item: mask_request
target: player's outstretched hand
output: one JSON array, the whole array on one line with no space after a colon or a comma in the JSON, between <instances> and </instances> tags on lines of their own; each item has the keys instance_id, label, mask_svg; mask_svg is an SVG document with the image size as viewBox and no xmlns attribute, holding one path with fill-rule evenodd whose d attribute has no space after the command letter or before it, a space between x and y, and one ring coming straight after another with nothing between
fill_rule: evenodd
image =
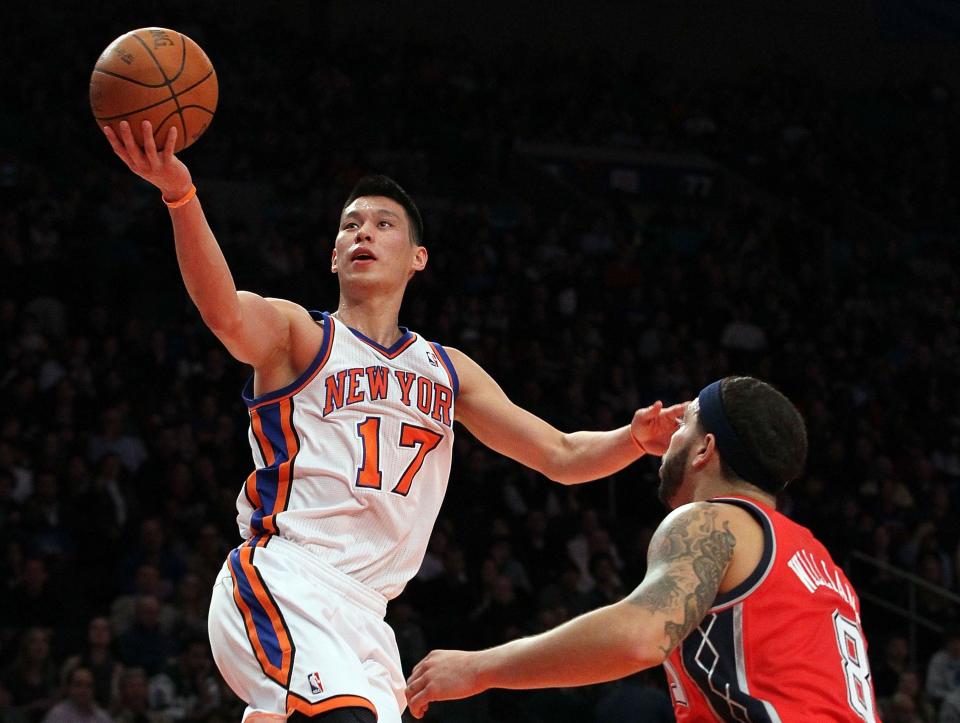
<instances>
[{"instance_id":1,"label":"player's outstretched hand","mask_svg":"<svg viewBox=\"0 0 960 723\"><path fill-rule=\"evenodd\" d=\"M434 650L415 666L407 682L406 695L408 706L412 714L417 718L423 718L431 701L453 700L465 698L478 694L485 689L479 679L478 659L482 653L450 650Z\"/></svg>"},{"instance_id":2,"label":"player's outstretched hand","mask_svg":"<svg viewBox=\"0 0 960 723\"><path fill-rule=\"evenodd\" d=\"M138 147L127 120L119 123L119 136L107 125L103 130L113 150L133 172L160 189L165 199L172 201L181 198L190 190L192 183L191 174L185 165L174 154L177 135L177 127L173 124L168 131L162 151L157 149L151 124L148 120L142 122L143 148Z\"/></svg>"},{"instance_id":3,"label":"player's outstretched hand","mask_svg":"<svg viewBox=\"0 0 960 723\"><path fill-rule=\"evenodd\" d=\"M652 405L637 411L631 423L631 433L639 444L650 454L661 457L667 450L671 437L678 427L688 402L673 405L665 408L660 400Z\"/></svg>"}]
</instances>

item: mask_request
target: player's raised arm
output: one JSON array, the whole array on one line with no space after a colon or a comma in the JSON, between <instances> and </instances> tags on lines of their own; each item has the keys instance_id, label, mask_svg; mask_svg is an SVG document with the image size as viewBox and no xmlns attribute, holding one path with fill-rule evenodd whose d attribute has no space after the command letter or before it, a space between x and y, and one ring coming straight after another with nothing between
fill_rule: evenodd
<instances>
[{"instance_id":1,"label":"player's raised arm","mask_svg":"<svg viewBox=\"0 0 960 723\"><path fill-rule=\"evenodd\" d=\"M457 699L472 696L491 688L521 689L576 686L613 680L661 663L701 620L712 605L734 555L739 536L750 537L756 525L745 512L731 506L700 502L679 507L661 523L651 541L648 556L648 571L642 583L624 600L582 615L550 631L479 652L435 650L415 666L407 685L408 704L414 715L421 718L431 701Z\"/></svg>"},{"instance_id":2,"label":"player's raised arm","mask_svg":"<svg viewBox=\"0 0 960 723\"><path fill-rule=\"evenodd\" d=\"M284 313L283 307L270 302L255 294L237 291L232 275L217 241L206 220L188 169L174 154L177 130L176 124L171 126L162 151L157 150L149 121L143 121L144 148L140 148L136 143L128 123L120 122L119 138L108 125L104 131L114 151L132 171L158 188L169 208L174 231L177 260L188 292L206 324L237 359L257 367L265 365L289 346L291 314Z\"/></svg>"},{"instance_id":3,"label":"player's raised arm","mask_svg":"<svg viewBox=\"0 0 960 723\"><path fill-rule=\"evenodd\" d=\"M457 416L470 432L488 447L540 472L551 479L566 484L574 484L603 477L622 469L645 453L660 455L665 451L683 413L684 404L665 407L659 402L636 412L631 424L609 431L581 431L565 434L538 417L513 403L489 374L465 354L456 349L448 348L448 352L460 378L460 393L457 400Z\"/></svg>"}]
</instances>

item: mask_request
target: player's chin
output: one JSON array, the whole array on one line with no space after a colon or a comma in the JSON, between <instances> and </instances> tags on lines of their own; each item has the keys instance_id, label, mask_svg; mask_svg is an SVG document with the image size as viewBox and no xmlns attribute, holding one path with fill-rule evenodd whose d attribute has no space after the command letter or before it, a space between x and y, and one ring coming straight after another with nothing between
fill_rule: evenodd
<instances>
[{"instance_id":1,"label":"player's chin","mask_svg":"<svg viewBox=\"0 0 960 723\"><path fill-rule=\"evenodd\" d=\"M349 285L354 288L371 290L384 285L384 281L381 275L376 273L372 270L359 270L352 269L348 274L340 273L340 283Z\"/></svg>"}]
</instances>

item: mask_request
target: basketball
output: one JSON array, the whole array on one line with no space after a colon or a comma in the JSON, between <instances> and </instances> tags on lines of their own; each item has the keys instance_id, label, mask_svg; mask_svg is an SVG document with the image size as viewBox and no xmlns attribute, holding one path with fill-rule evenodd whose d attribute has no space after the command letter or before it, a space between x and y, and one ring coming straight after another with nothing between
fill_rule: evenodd
<instances>
[{"instance_id":1,"label":"basketball","mask_svg":"<svg viewBox=\"0 0 960 723\"><path fill-rule=\"evenodd\" d=\"M90 103L93 114L100 127L108 125L119 135L119 122L128 121L137 144L143 147L142 120L151 121L157 148L162 149L171 125L176 125L178 130L175 151L179 152L193 143L202 135L211 123L218 102L218 83L212 64L202 49L190 38L176 31L156 27L134 30L115 39L103 52L96 63L90 81Z\"/></svg>"}]
</instances>

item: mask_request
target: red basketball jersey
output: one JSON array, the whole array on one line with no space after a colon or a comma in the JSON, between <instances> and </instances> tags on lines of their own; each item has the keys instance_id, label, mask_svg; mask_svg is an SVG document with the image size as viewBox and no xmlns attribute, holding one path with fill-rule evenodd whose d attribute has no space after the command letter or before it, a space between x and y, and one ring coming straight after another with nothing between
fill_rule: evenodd
<instances>
[{"instance_id":1,"label":"red basketball jersey","mask_svg":"<svg viewBox=\"0 0 960 723\"><path fill-rule=\"evenodd\" d=\"M769 507L747 498L725 497L710 501L738 506L753 514L764 530L764 552L756 569L740 586L718 597L698 627L673 651L664 665L678 722L733 721L741 723L793 723L797 721L877 721L865 636L860 625L859 601L846 576L811 532Z\"/></svg>"}]
</instances>

